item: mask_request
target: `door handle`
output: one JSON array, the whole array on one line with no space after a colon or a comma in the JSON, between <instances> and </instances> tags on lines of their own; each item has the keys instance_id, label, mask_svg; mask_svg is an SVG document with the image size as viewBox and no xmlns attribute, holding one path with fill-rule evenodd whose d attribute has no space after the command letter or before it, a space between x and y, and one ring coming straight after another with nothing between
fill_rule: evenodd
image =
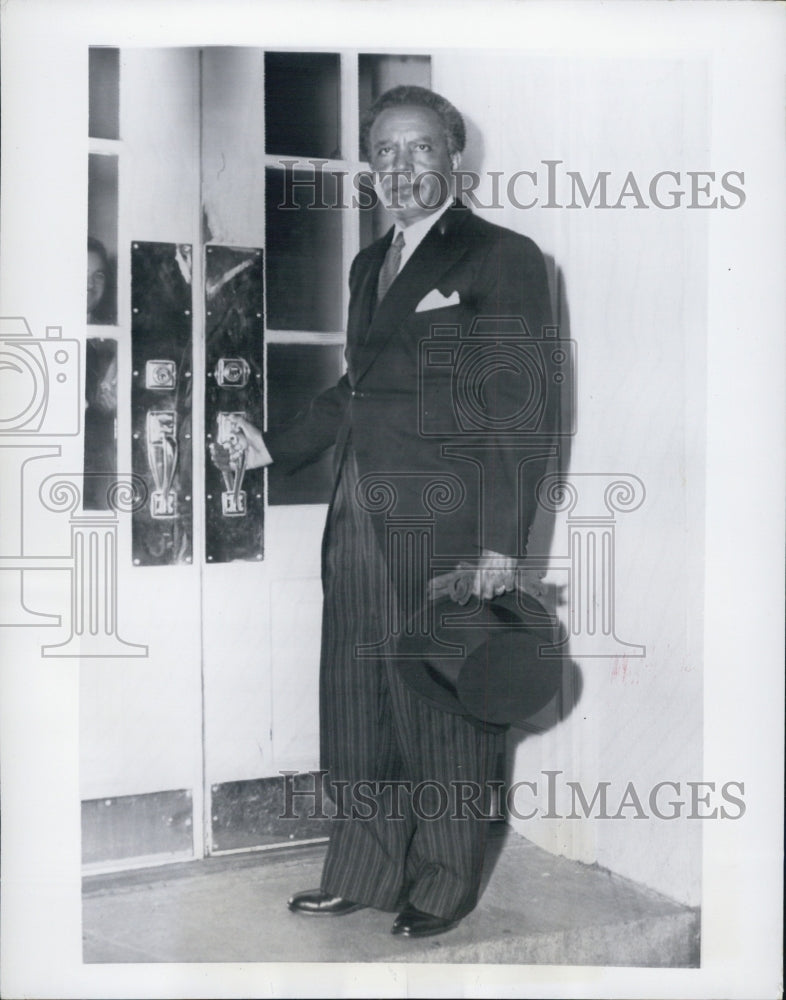
<instances>
[{"instance_id":1,"label":"door handle","mask_svg":"<svg viewBox=\"0 0 786 1000\"><path fill-rule=\"evenodd\" d=\"M222 506L222 515L226 517L241 517L246 515L247 509L247 498L242 486L246 468L246 453L242 451L236 463L231 463L229 468L222 468L222 474L226 490L221 494ZM236 421L238 417L248 419L245 412L222 412L217 414L217 430L216 441L220 446L227 447L236 443L237 439Z\"/></svg>"},{"instance_id":2,"label":"door handle","mask_svg":"<svg viewBox=\"0 0 786 1000\"><path fill-rule=\"evenodd\" d=\"M235 425L241 416L260 429L264 423L265 405L264 254L260 248L232 247L209 243L204 250L204 288L203 303L205 320L204 367L204 438L212 459L205 467L204 493L205 502L205 563L226 563L237 560L263 560L265 524L264 471L251 468L253 464L231 440L235 437L245 446L244 433Z\"/></svg>"},{"instance_id":3,"label":"door handle","mask_svg":"<svg viewBox=\"0 0 786 1000\"><path fill-rule=\"evenodd\" d=\"M176 432L177 416L175 410L152 410L147 412L146 423L146 440L148 465L156 488L151 495L151 516L156 519L175 518L176 494L172 487L178 460L178 448Z\"/></svg>"}]
</instances>

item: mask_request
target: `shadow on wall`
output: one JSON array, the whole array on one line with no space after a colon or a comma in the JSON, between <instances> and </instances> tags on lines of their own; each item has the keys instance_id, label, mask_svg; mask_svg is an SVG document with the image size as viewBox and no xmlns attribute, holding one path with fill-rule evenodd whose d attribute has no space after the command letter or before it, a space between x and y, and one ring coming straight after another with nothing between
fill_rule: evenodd
<instances>
[{"instance_id":1,"label":"shadow on wall","mask_svg":"<svg viewBox=\"0 0 786 1000\"><path fill-rule=\"evenodd\" d=\"M575 364L569 378L563 385L560 394L558 437L558 454L547 471L549 475L567 476L570 465L572 439L578 417L576 383L578 375ZM559 339L567 342L571 341L570 314L564 275L561 268L551 254L543 253L544 260L551 297L553 320L558 330ZM527 549L532 561L542 562L551 550L554 540L555 514L539 506L530 530ZM481 175L486 153L483 132L470 117L464 115L466 134L466 146L462 157L461 170ZM529 235L523 227L515 227L523 235ZM465 200L474 206L471 195L465 195ZM540 335L541 331L529 331L535 336Z\"/></svg>"},{"instance_id":2,"label":"shadow on wall","mask_svg":"<svg viewBox=\"0 0 786 1000\"><path fill-rule=\"evenodd\" d=\"M583 679L580 667L571 657L567 630L559 619L567 617L570 595L567 583L544 582L542 578L549 568L550 556L555 544L556 512L539 504L527 539L526 576L533 584L532 592L541 602L553 619L559 623L557 643L562 651L562 685L554 699L524 724L512 730L508 745L505 779L510 779L517 747L524 739L546 732L568 717L581 700ZM574 363L569 379L561 386L557 440L557 453L549 464L546 475L566 479L569 474L572 444L578 417L576 409L578 371ZM551 295L554 321L559 331L559 339L570 342L571 338L568 302L563 273L552 255L543 254Z\"/></svg>"},{"instance_id":3,"label":"shadow on wall","mask_svg":"<svg viewBox=\"0 0 786 1000\"><path fill-rule=\"evenodd\" d=\"M559 623L556 643L561 651L562 684L555 697L541 710L510 732L503 779L510 780L518 743L546 732L569 717L581 700L583 688L583 677L580 667L571 657L566 627ZM539 504L527 540L526 576L531 593L538 598L555 621L559 621L560 611L564 613L570 598L567 583L545 583L542 579L549 565L549 556L555 544L556 513ZM549 464L547 475L565 478L569 472L573 437L578 419L576 407L578 370L574 362L569 378L561 385L557 434L557 452ZM560 341L571 341L570 315L566 285L562 269L551 254L543 253L551 297L553 318ZM465 116L467 142L461 165L463 170L481 175L485 160L485 145L482 131L471 118ZM541 331L530 331L531 335L538 336ZM517 228L524 235L528 235L523 228Z\"/></svg>"}]
</instances>

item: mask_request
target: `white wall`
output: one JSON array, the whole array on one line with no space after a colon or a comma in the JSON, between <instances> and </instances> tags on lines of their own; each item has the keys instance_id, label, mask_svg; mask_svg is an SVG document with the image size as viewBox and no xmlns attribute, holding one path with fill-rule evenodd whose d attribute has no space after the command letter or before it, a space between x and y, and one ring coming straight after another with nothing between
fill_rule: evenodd
<instances>
[{"instance_id":1,"label":"white wall","mask_svg":"<svg viewBox=\"0 0 786 1000\"><path fill-rule=\"evenodd\" d=\"M608 781L612 815L630 780L643 800L658 780L701 780L702 716L703 367L705 350L705 213L687 210L518 208L478 209L489 220L530 235L562 271L567 308L560 319L578 345L578 424L570 461L571 473L632 473L646 484L646 500L636 512L617 515L616 606L618 638L646 646L645 658L577 657L583 682L582 699L567 719L542 735L515 739L514 780L537 780L545 791L544 769L563 771L558 781L580 781L590 797L598 781ZM537 171L544 201L545 159L563 160L562 170L580 171L589 184L599 170L612 171L608 190L618 192L628 170L645 184L660 170L708 169L706 89L702 64L660 60L592 60L525 57L518 53L474 53L470 64L459 53L441 53L434 58L434 86L465 112L470 124L466 163L482 170ZM700 903L700 820L634 820L630 808L626 819L585 821L538 818L515 823L520 832L551 851L606 866L692 905ZM566 555L567 533L564 517L558 515L552 548L553 556ZM487 205L491 189L486 177L478 192ZM557 812L569 813L571 803L560 793ZM524 184L518 196L524 203L531 189ZM548 579L564 584L564 575L552 574Z\"/></svg>"}]
</instances>

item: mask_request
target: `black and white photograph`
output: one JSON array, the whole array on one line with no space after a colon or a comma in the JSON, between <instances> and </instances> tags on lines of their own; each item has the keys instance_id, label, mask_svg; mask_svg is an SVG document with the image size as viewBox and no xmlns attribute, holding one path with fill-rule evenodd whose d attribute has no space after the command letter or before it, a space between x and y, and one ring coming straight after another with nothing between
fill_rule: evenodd
<instances>
[{"instance_id":1,"label":"black and white photograph","mask_svg":"<svg viewBox=\"0 0 786 1000\"><path fill-rule=\"evenodd\" d=\"M97 4L86 0L12 0L3 6L0 333L0 650L2 654L2 993L4 997L479 996L776 998L782 996L784 316L784 7L761 2L503 3L270 2Z\"/></svg>"}]
</instances>

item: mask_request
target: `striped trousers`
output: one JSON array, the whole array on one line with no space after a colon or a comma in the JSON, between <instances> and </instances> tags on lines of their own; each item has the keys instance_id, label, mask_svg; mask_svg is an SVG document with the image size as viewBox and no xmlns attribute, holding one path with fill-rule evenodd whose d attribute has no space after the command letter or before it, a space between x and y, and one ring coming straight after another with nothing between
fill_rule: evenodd
<instances>
[{"instance_id":1,"label":"striped trousers","mask_svg":"<svg viewBox=\"0 0 786 1000\"><path fill-rule=\"evenodd\" d=\"M370 517L356 502L357 464L350 445L345 458L326 530L324 573L324 600L320 684L321 760L329 788L345 789L345 818L334 819L321 885L326 892L384 910L398 910L408 901L422 911L444 918L460 918L476 906L488 823L470 810L454 808L457 785L482 787L495 776L497 760L504 747L504 736L483 731L462 717L438 710L409 691L388 656L357 656L357 645L377 642L386 635L386 615L391 595L386 563ZM353 818L353 789L362 788L364 803ZM393 785L380 789L385 782L403 783L404 794L394 796ZM422 794L415 801L407 790L417 787Z\"/></svg>"}]
</instances>

